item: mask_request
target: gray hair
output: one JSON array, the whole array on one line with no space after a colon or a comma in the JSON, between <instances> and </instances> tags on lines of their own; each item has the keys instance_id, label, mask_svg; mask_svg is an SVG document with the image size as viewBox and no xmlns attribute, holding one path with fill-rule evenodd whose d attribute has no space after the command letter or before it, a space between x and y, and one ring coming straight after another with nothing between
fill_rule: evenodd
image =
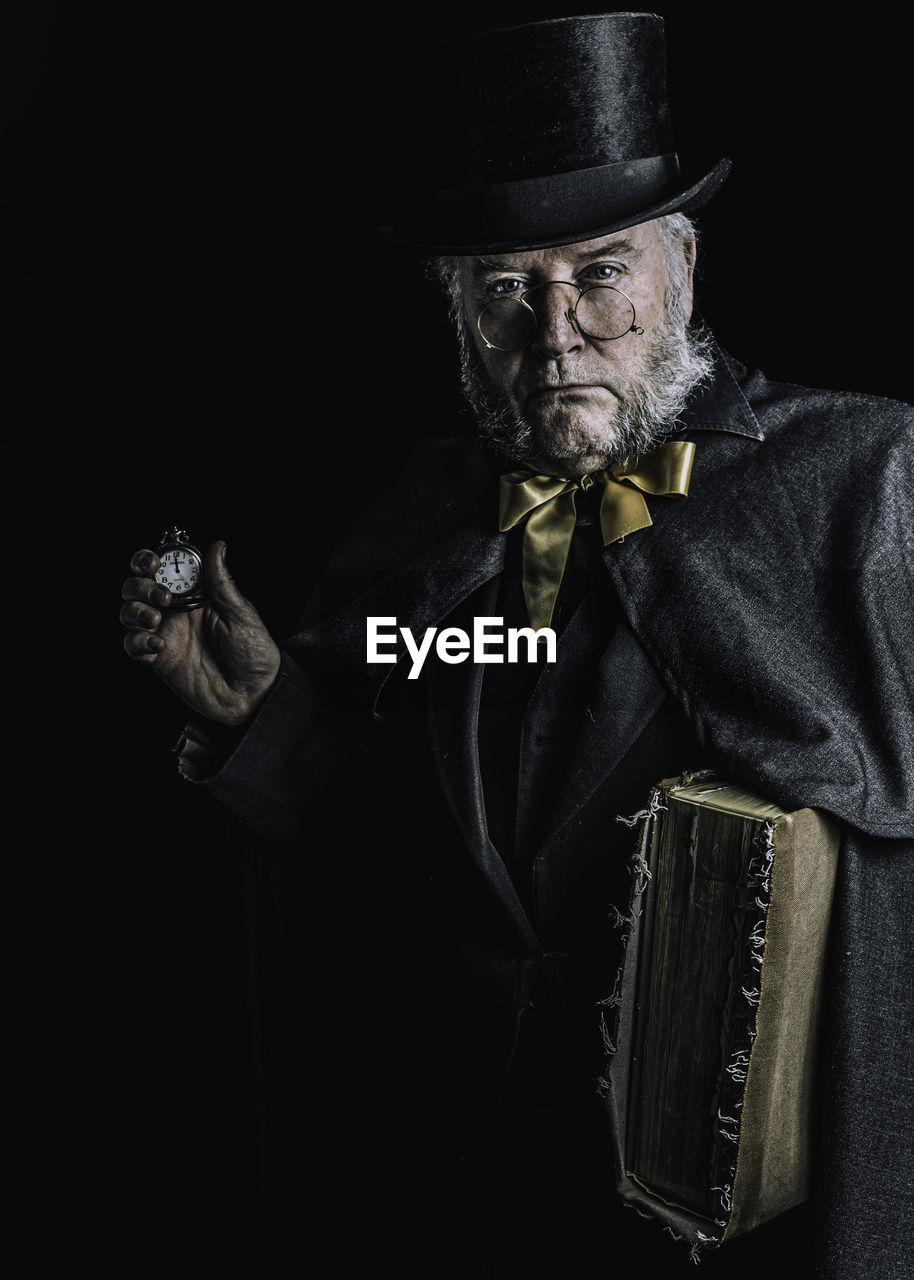
<instances>
[{"instance_id":1,"label":"gray hair","mask_svg":"<svg viewBox=\"0 0 914 1280\"><path fill-rule=\"evenodd\" d=\"M685 214L673 213L657 220L659 237L666 256L669 282L666 299L667 312L670 316L682 314L682 298L688 286L688 262L694 255L698 239L697 227ZM441 286L447 299L451 321L460 329L463 318L463 307L461 283L461 257L445 255L430 259L427 264L429 276Z\"/></svg>"}]
</instances>

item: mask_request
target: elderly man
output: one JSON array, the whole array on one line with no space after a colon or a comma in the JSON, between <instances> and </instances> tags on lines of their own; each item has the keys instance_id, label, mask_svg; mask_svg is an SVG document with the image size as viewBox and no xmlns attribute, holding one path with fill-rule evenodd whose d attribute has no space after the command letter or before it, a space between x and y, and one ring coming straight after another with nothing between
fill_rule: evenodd
<instances>
[{"instance_id":1,"label":"elderly man","mask_svg":"<svg viewBox=\"0 0 914 1280\"><path fill-rule=\"evenodd\" d=\"M625 1269L666 1277L688 1265L689 1250L621 1201L601 1080L607 1059L597 1014L622 960L615 920L629 903L630 826L657 780L712 766L788 809L815 808L835 818L843 835L826 983L826 1025L815 1093L815 1153L810 1202L702 1255L709 1271L758 1276L788 1261L832 1279L910 1274L910 1231L902 1229L908 1153L901 1045L907 916L900 890L912 856L910 642L909 410L888 400L775 385L723 352L692 312L696 235L688 215L720 189L727 161L698 179L681 176L666 111L662 22L652 15L610 14L483 33L456 50L458 129L439 149L444 168L421 176L388 234L432 261L452 307L478 437L434 441L371 482L375 498L334 555L296 635L278 646L229 575L221 542L205 550L202 607L180 610L158 550L138 550L122 592L126 650L194 709L180 746L181 771L222 803L266 858L302 861L353 976L352 1013L387 1038L368 1038L344 1159L336 1155L339 1276L370 1260L406 1276L586 1278ZM370 937L350 936L344 902L360 892L387 891Z\"/></svg>"}]
</instances>

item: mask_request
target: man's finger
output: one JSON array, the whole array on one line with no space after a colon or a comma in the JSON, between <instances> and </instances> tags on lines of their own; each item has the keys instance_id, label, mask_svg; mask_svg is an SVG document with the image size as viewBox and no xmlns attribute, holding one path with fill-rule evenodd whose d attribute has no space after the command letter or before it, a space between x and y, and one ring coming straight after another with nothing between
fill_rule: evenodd
<instances>
[{"instance_id":1,"label":"man's finger","mask_svg":"<svg viewBox=\"0 0 914 1280\"><path fill-rule=\"evenodd\" d=\"M130 631L125 635L123 643L127 656L134 660L147 663L153 663L165 647L165 641L157 633L144 631Z\"/></svg>"},{"instance_id":2,"label":"man's finger","mask_svg":"<svg viewBox=\"0 0 914 1280\"><path fill-rule=\"evenodd\" d=\"M160 561L156 552L147 548L143 548L134 553L130 563L131 571L136 574L148 577L152 576L159 567Z\"/></svg>"},{"instance_id":3,"label":"man's finger","mask_svg":"<svg viewBox=\"0 0 914 1280\"><path fill-rule=\"evenodd\" d=\"M121 593L122 599L129 601L139 601L160 609L168 606L171 602L171 593L153 579L145 577L127 579L122 586Z\"/></svg>"}]
</instances>

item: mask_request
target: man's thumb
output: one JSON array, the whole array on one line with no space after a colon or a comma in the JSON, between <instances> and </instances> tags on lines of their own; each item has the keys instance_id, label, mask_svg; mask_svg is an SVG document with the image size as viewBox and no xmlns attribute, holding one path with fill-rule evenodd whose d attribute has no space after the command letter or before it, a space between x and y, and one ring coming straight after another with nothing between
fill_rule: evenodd
<instances>
[{"instance_id":1,"label":"man's thumb","mask_svg":"<svg viewBox=\"0 0 914 1280\"><path fill-rule=\"evenodd\" d=\"M204 564L205 588L213 603L223 607L236 607L245 603L226 564L226 543L218 539L207 548Z\"/></svg>"}]
</instances>

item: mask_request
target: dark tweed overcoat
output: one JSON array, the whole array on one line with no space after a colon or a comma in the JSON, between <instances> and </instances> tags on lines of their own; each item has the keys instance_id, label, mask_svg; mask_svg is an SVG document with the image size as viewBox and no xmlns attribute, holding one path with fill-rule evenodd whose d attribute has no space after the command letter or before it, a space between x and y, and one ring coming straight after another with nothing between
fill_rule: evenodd
<instances>
[{"instance_id":1,"label":"dark tweed overcoat","mask_svg":"<svg viewBox=\"0 0 914 1280\"><path fill-rule=\"evenodd\" d=\"M494 789L480 765L479 708L494 667L427 660L420 680L407 680L409 665L366 662L366 617L392 618L413 631L516 613L507 573L513 542L496 529L498 462L470 439L434 440L384 484L365 472L367 519L341 544L308 608L302 630L284 645L282 679L246 734L224 740L191 723L180 745L181 771L217 798L266 858L292 869L298 889L290 926L311 938L298 978L303 1020L313 1022L316 1064L336 1035L338 1076L316 1065L316 1135L327 1191L326 1222L341 1226L329 1252L346 1276L356 1257L392 1261L402 1276L591 1276L639 1265L641 1275L677 1275L689 1264L678 1246L617 1202L604 1176L589 1047L595 1005L616 972L611 916L625 905L631 830L616 818L638 811L658 779L711 763L789 808L817 807L839 818L843 839L829 955L814 1191L810 1204L703 1259L704 1273L762 1274L791 1257L829 1280L908 1280L912 1262L911 913L914 861L914 501L911 409L888 399L774 384L719 352L714 380L693 399L678 434L697 443L689 498L651 500L653 526L599 552L611 617L598 622L583 603L560 634L558 663L544 669L521 723L504 839L495 838Z\"/></svg>"}]
</instances>

